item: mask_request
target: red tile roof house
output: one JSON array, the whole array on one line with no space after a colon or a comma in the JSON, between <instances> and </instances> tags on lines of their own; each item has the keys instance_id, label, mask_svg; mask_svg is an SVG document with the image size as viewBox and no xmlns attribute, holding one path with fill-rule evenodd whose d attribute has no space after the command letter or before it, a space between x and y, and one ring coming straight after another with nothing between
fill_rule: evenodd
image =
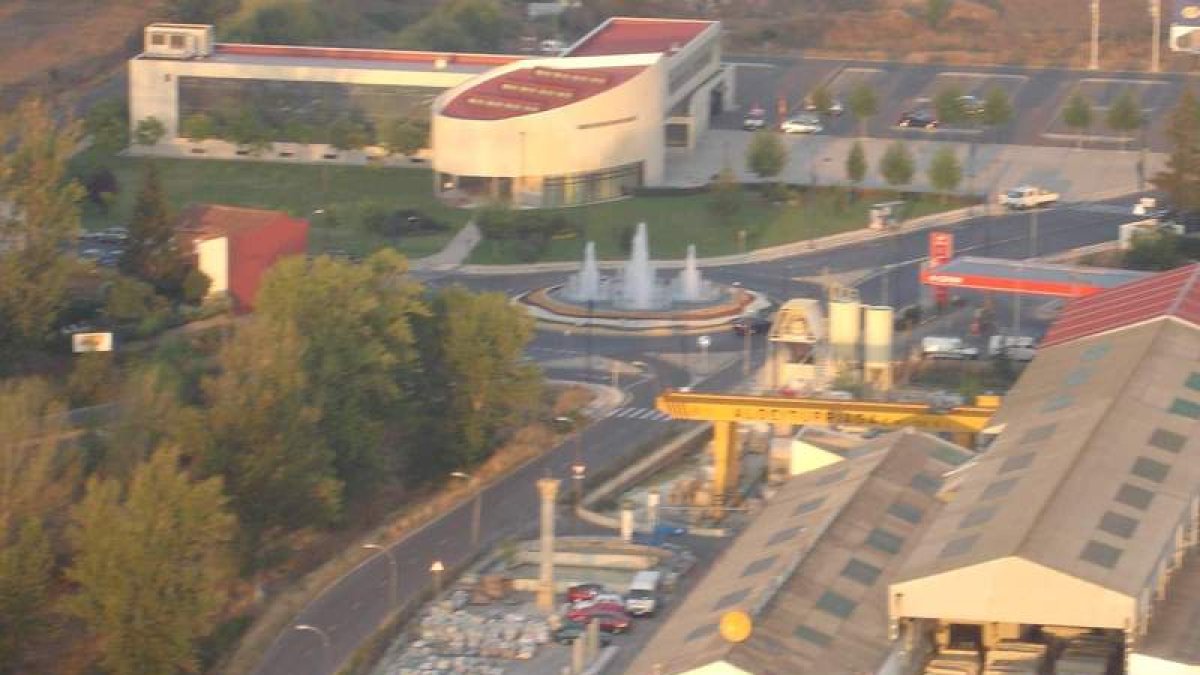
<instances>
[{"instance_id":1,"label":"red tile roof house","mask_svg":"<svg viewBox=\"0 0 1200 675\"><path fill-rule=\"evenodd\" d=\"M208 297L227 295L231 298L235 312L243 313L251 311L264 274L283 257L307 254L308 220L292 217L285 212L219 205L190 205L180 216L177 225L179 240L195 255L198 268L212 279Z\"/></svg>"}]
</instances>

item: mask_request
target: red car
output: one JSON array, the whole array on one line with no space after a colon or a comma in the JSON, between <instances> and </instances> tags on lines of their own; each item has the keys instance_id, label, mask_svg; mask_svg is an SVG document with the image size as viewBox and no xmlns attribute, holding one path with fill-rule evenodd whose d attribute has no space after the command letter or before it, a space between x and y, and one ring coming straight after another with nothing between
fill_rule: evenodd
<instances>
[{"instance_id":1,"label":"red car","mask_svg":"<svg viewBox=\"0 0 1200 675\"><path fill-rule=\"evenodd\" d=\"M613 604L603 603L580 609L571 610L567 614L567 618L571 621L583 624L597 621L601 630L610 633L621 633L627 631L632 626L632 618L620 607Z\"/></svg>"},{"instance_id":2,"label":"red car","mask_svg":"<svg viewBox=\"0 0 1200 675\"><path fill-rule=\"evenodd\" d=\"M567 598L568 602L573 603L585 600L589 600L606 590L602 584L594 583L585 583L569 587L567 591Z\"/></svg>"}]
</instances>

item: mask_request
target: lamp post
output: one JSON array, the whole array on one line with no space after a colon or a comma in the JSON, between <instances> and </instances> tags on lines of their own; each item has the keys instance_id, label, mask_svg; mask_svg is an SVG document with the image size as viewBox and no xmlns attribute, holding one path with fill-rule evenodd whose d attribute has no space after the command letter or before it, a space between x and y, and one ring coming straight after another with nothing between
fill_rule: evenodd
<instances>
[{"instance_id":1,"label":"lamp post","mask_svg":"<svg viewBox=\"0 0 1200 675\"><path fill-rule=\"evenodd\" d=\"M386 555L389 561L389 587L390 607L395 607L398 603L398 586L399 570L398 563L391 550L381 545L372 543L362 545L362 549L379 551Z\"/></svg>"},{"instance_id":2,"label":"lamp post","mask_svg":"<svg viewBox=\"0 0 1200 675\"><path fill-rule=\"evenodd\" d=\"M749 378L751 367L750 361L751 353L751 334L753 330L753 317L745 313L744 318L745 323L743 333L743 378ZM741 291L741 281L734 281L732 284L739 294Z\"/></svg>"},{"instance_id":3,"label":"lamp post","mask_svg":"<svg viewBox=\"0 0 1200 675\"><path fill-rule=\"evenodd\" d=\"M1099 38L1100 16L1100 0L1090 0L1091 20L1091 45L1089 67L1090 70L1099 70Z\"/></svg>"},{"instance_id":4,"label":"lamp post","mask_svg":"<svg viewBox=\"0 0 1200 675\"><path fill-rule=\"evenodd\" d=\"M322 644L322 653L324 656L323 660L326 664L326 669L330 671L334 670L332 647L331 640L328 634L320 628L307 624L297 624L293 626L293 630L304 632L312 632L317 634L321 640Z\"/></svg>"},{"instance_id":5,"label":"lamp post","mask_svg":"<svg viewBox=\"0 0 1200 675\"><path fill-rule=\"evenodd\" d=\"M482 489L477 488L473 502L471 530L471 541L472 547L477 547L479 542L481 511ZM462 479L469 483L475 479L472 475L461 471L455 471L450 474L451 477Z\"/></svg>"},{"instance_id":6,"label":"lamp post","mask_svg":"<svg viewBox=\"0 0 1200 675\"><path fill-rule=\"evenodd\" d=\"M1161 40L1162 27L1161 24L1161 0L1150 0L1149 9L1152 21L1152 41L1150 71L1154 73L1160 72Z\"/></svg>"},{"instance_id":7,"label":"lamp post","mask_svg":"<svg viewBox=\"0 0 1200 675\"><path fill-rule=\"evenodd\" d=\"M577 508L581 505L583 493L583 483L586 477L586 466L578 457L576 463L571 465L571 470L573 489L574 502Z\"/></svg>"},{"instance_id":8,"label":"lamp post","mask_svg":"<svg viewBox=\"0 0 1200 675\"><path fill-rule=\"evenodd\" d=\"M444 565L441 560L434 560L429 567L433 579L434 587L434 592L435 598L441 595L442 585L442 576L445 570Z\"/></svg>"}]
</instances>

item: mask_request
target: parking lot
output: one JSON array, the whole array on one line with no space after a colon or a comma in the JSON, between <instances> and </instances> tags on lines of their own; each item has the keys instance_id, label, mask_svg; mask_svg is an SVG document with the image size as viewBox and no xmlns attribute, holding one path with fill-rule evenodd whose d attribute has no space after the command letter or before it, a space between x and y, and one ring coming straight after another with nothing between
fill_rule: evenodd
<instances>
[{"instance_id":1,"label":"parking lot","mask_svg":"<svg viewBox=\"0 0 1200 675\"><path fill-rule=\"evenodd\" d=\"M77 250L79 257L105 267L116 267L125 249L128 239L128 231L124 228L110 228L105 230L90 232L85 232L80 235Z\"/></svg>"},{"instance_id":2,"label":"parking lot","mask_svg":"<svg viewBox=\"0 0 1200 675\"><path fill-rule=\"evenodd\" d=\"M781 122L779 101L784 103L783 117L800 110L808 93L822 84L843 102L849 91L861 83L871 87L879 98L879 110L866 129L869 136L889 138L940 138L953 141L977 138L993 143L1052 146L1075 146L1078 136L1061 123L1061 109L1076 90L1093 101L1093 123L1088 140L1111 149L1121 149L1128 140L1112 133L1103 123L1107 108L1122 90L1129 90L1147 113L1146 141L1153 152L1169 148L1163 130L1169 112L1185 85L1185 75L1175 74L1136 75L1056 69L1027 69L1016 67L973 67L809 59L727 56L726 60L737 65L736 108L715 118L714 127L730 129L741 128L743 112L756 105L766 109L768 126L775 127ZM954 84L966 94L980 98L997 86L1009 94L1014 110L1014 121L998 129L985 131L977 126L941 126L934 130L897 128L895 124L902 114L931 101L937 92ZM860 131L851 114L828 120L821 134L852 137Z\"/></svg>"}]
</instances>

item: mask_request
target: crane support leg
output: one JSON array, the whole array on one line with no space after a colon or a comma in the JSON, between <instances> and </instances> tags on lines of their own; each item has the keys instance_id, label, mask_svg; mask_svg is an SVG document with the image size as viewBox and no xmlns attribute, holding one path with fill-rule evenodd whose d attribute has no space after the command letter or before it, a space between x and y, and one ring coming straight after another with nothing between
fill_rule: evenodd
<instances>
[{"instance_id":1,"label":"crane support leg","mask_svg":"<svg viewBox=\"0 0 1200 675\"><path fill-rule=\"evenodd\" d=\"M714 465L713 480L713 498L715 504L724 504L730 492L737 489L739 474L739 463L740 459L738 449L735 444L734 421L713 421L713 461Z\"/></svg>"}]
</instances>

